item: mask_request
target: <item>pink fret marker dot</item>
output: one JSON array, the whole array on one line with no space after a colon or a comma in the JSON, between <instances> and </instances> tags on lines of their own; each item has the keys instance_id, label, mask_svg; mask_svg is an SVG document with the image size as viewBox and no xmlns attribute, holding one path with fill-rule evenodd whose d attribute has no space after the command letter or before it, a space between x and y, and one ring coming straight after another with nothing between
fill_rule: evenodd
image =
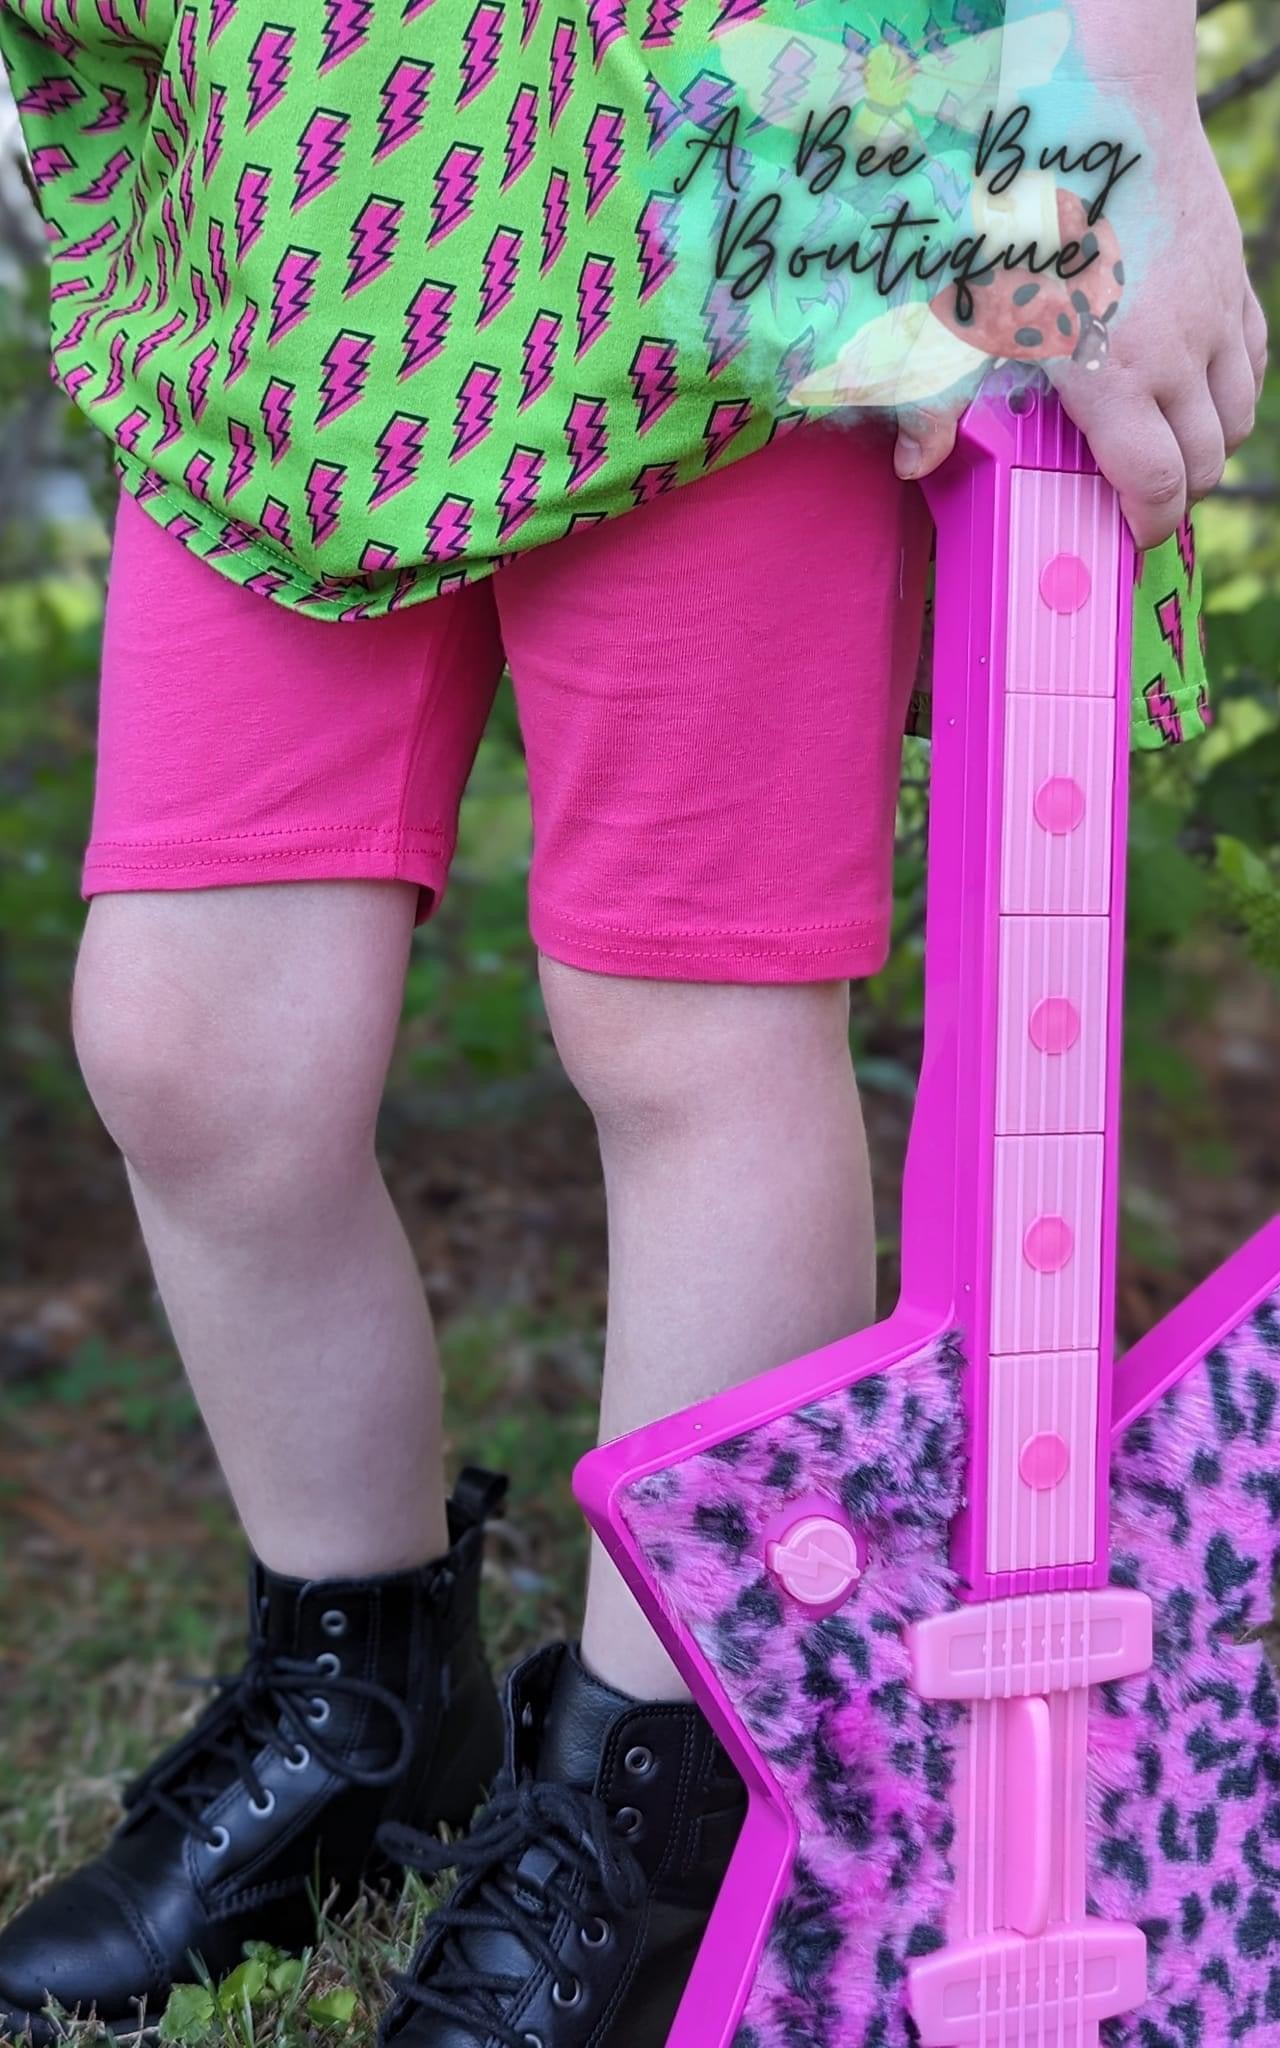
<instances>
[{"instance_id":1,"label":"pink fret marker dot","mask_svg":"<svg viewBox=\"0 0 1280 2048\"><path fill-rule=\"evenodd\" d=\"M1074 777L1056 776L1045 780L1036 791L1033 808L1036 820L1045 831L1057 836L1065 836L1077 829L1085 815L1086 803L1084 791Z\"/></svg>"},{"instance_id":2,"label":"pink fret marker dot","mask_svg":"<svg viewBox=\"0 0 1280 2048\"><path fill-rule=\"evenodd\" d=\"M1049 1057L1061 1056L1073 1048L1080 1036L1081 1022L1078 1011L1070 1000L1062 997L1047 997L1034 1008L1029 1021L1029 1035L1036 1048Z\"/></svg>"},{"instance_id":3,"label":"pink fret marker dot","mask_svg":"<svg viewBox=\"0 0 1280 2048\"><path fill-rule=\"evenodd\" d=\"M1082 609L1091 595L1092 581L1087 565L1079 556L1069 553L1060 553L1046 564L1040 579L1040 592L1045 605L1060 615L1069 615Z\"/></svg>"},{"instance_id":4,"label":"pink fret marker dot","mask_svg":"<svg viewBox=\"0 0 1280 2048\"><path fill-rule=\"evenodd\" d=\"M1070 1461L1069 1447L1062 1437L1054 1432L1045 1432L1029 1439L1024 1443L1019 1460L1020 1477L1028 1487L1039 1492L1047 1492L1060 1484L1069 1469Z\"/></svg>"},{"instance_id":5,"label":"pink fret marker dot","mask_svg":"<svg viewBox=\"0 0 1280 2048\"><path fill-rule=\"evenodd\" d=\"M1061 1271L1071 1259L1074 1248L1074 1235L1068 1222L1060 1216L1044 1215L1032 1222L1025 1235L1023 1245L1025 1261L1036 1271L1043 1274L1051 1274Z\"/></svg>"}]
</instances>

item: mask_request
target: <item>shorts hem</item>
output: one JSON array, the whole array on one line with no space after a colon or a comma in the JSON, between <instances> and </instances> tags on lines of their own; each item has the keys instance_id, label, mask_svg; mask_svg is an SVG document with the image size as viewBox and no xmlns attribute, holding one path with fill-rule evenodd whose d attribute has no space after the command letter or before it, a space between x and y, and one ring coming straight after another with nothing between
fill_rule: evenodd
<instances>
[{"instance_id":1,"label":"shorts hem","mask_svg":"<svg viewBox=\"0 0 1280 2048\"><path fill-rule=\"evenodd\" d=\"M428 848L399 844L389 837L374 845L357 833L348 845L306 843L293 846L255 847L251 852L219 846L218 842L149 842L135 848L116 842L93 842L87 850L82 868L81 895L87 901L100 894L190 890L284 882L361 880L398 881L419 887L415 924L424 924L442 899L447 882L448 858L433 857Z\"/></svg>"},{"instance_id":2,"label":"shorts hem","mask_svg":"<svg viewBox=\"0 0 1280 2048\"><path fill-rule=\"evenodd\" d=\"M867 978L881 971L889 957L891 938L890 921L785 932L670 934L642 933L566 918L531 904L528 924L535 947L549 958L586 971L623 977L692 982L781 985Z\"/></svg>"}]
</instances>

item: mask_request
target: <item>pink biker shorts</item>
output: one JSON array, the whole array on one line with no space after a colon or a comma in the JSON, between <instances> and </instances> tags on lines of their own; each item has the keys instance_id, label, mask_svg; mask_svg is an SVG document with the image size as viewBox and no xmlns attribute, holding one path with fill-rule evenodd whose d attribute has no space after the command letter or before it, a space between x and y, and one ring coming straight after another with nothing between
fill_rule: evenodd
<instances>
[{"instance_id":1,"label":"pink biker shorts","mask_svg":"<svg viewBox=\"0 0 1280 2048\"><path fill-rule=\"evenodd\" d=\"M508 562L484 581L375 620L313 620L230 583L122 495L114 539L104 638L97 789L83 894L341 878L395 879L419 885L419 923L443 897L461 799L505 661L509 663L526 751L533 832L528 914L533 942L548 955L590 971L691 981L784 982L862 977L882 965L889 945L893 827L904 722L917 659L930 528L919 492L896 481L888 437L827 422L804 424L724 469Z\"/></svg>"}]
</instances>

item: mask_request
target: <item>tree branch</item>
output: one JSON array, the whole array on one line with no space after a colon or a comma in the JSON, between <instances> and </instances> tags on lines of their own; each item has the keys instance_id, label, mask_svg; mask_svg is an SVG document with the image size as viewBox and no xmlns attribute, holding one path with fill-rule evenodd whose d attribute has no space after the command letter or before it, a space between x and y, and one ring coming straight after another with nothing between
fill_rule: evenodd
<instances>
[{"instance_id":1,"label":"tree branch","mask_svg":"<svg viewBox=\"0 0 1280 2048\"><path fill-rule=\"evenodd\" d=\"M1280 485L1262 482L1248 483L1220 484L1211 494L1215 499L1267 505L1280 503Z\"/></svg>"},{"instance_id":2,"label":"tree branch","mask_svg":"<svg viewBox=\"0 0 1280 2048\"><path fill-rule=\"evenodd\" d=\"M1242 68L1234 75L1200 96L1199 106L1202 119L1208 119L1222 108L1263 87L1280 75L1280 44Z\"/></svg>"}]
</instances>

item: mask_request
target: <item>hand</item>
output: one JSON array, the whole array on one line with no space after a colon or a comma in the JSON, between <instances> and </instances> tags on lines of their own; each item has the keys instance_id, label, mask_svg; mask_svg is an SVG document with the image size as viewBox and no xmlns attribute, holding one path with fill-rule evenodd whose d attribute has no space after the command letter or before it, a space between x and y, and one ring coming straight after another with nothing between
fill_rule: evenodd
<instances>
[{"instance_id":1,"label":"hand","mask_svg":"<svg viewBox=\"0 0 1280 2048\"><path fill-rule=\"evenodd\" d=\"M1150 549L1171 537L1191 504L1211 492L1221 480L1226 461L1251 435L1267 362L1267 322L1246 273L1240 224L1209 143L1198 125L1191 143L1154 171L1171 233L1139 289L1131 283L1110 330L1110 356L1094 371L1063 358L1045 365L1070 417L1085 431L1102 472L1116 489L1139 546ZM899 476L921 478L938 468L954 447L957 414L941 410L901 412L895 461Z\"/></svg>"},{"instance_id":2,"label":"hand","mask_svg":"<svg viewBox=\"0 0 1280 2048\"><path fill-rule=\"evenodd\" d=\"M1049 372L1069 414L1086 435L1099 468L1116 490L1139 547L1152 548L1171 537L1190 506L1217 488L1227 460L1252 434L1267 363L1267 322L1246 273L1240 225L1210 145L1198 125L1186 148L1157 171L1172 232L1139 289L1129 291L1111 328L1109 356L1095 372L1068 361L1052 365Z\"/></svg>"}]
</instances>

